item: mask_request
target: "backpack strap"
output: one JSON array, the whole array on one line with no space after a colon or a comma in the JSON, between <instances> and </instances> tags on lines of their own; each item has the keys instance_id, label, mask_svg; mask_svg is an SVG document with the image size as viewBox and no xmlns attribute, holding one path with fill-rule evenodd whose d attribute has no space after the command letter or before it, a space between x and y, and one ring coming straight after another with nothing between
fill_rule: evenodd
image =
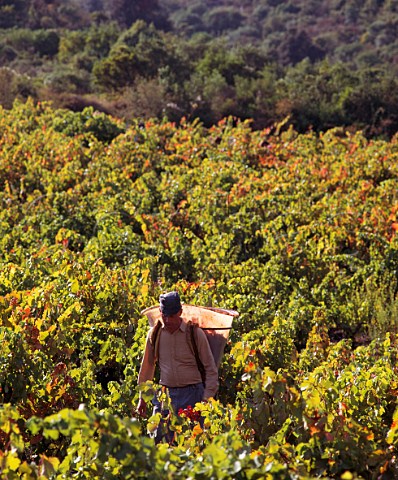
<instances>
[{"instance_id":1,"label":"backpack strap","mask_svg":"<svg viewBox=\"0 0 398 480\"><path fill-rule=\"evenodd\" d=\"M159 348L160 334L162 324L159 320L157 322L152 329L149 335L149 342L153 349L154 357L155 361L159 360L158 359Z\"/></svg>"},{"instance_id":2,"label":"backpack strap","mask_svg":"<svg viewBox=\"0 0 398 480\"><path fill-rule=\"evenodd\" d=\"M197 363L198 369L201 375L203 383L206 379L206 374L204 366L200 358L196 339L198 325L193 323L190 320L187 325L187 329L190 342Z\"/></svg>"}]
</instances>

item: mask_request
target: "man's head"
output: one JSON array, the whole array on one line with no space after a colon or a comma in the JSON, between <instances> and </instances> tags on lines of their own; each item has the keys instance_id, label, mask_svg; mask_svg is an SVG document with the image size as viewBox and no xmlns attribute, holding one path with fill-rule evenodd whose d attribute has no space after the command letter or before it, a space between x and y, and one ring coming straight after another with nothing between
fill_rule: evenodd
<instances>
[{"instance_id":1,"label":"man's head","mask_svg":"<svg viewBox=\"0 0 398 480\"><path fill-rule=\"evenodd\" d=\"M161 294L159 298L160 308L161 313L165 316L169 316L177 314L182 308L181 301L178 292L173 291L163 294Z\"/></svg>"}]
</instances>

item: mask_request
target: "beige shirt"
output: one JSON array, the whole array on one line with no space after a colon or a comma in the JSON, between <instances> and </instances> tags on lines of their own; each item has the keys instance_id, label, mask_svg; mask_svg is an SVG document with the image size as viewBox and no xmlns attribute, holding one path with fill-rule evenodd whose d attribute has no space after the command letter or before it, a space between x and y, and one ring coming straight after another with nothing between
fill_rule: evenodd
<instances>
[{"instance_id":1,"label":"beige shirt","mask_svg":"<svg viewBox=\"0 0 398 480\"><path fill-rule=\"evenodd\" d=\"M159 333L159 356L158 361L160 369L160 384L170 387L181 387L202 382L201 374L198 369L195 356L187 340L187 325L183 320L179 328L173 333L169 332L162 326ZM196 340L199 356L202 362L206 372L206 382L204 394L204 400L214 396L218 389L218 371L208 342L205 334L199 327L196 331L197 335ZM148 380L153 380L156 362L154 358L152 346L149 343L150 331L147 337L144 355L138 378L138 383L140 384Z\"/></svg>"}]
</instances>

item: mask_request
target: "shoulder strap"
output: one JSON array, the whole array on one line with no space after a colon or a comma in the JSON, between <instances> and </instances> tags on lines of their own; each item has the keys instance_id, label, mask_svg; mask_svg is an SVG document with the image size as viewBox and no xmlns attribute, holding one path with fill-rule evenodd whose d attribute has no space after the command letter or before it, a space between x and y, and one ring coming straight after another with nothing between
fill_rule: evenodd
<instances>
[{"instance_id":1,"label":"shoulder strap","mask_svg":"<svg viewBox=\"0 0 398 480\"><path fill-rule=\"evenodd\" d=\"M149 337L149 341L153 349L154 353L154 357L157 362L158 357L159 345L161 327L162 325L160 321L158 321L154 326L151 331Z\"/></svg>"},{"instance_id":2,"label":"shoulder strap","mask_svg":"<svg viewBox=\"0 0 398 480\"><path fill-rule=\"evenodd\" d=\"M202 381L205 382L206 376L205 368L204 367L199 355L199 353L196 341L196 330L198 327L198 325L191 323L193 322L188 322L187 326L189 330L190 341L194 353L198 368L202 378Z\"/></svg>"}]
</instances>

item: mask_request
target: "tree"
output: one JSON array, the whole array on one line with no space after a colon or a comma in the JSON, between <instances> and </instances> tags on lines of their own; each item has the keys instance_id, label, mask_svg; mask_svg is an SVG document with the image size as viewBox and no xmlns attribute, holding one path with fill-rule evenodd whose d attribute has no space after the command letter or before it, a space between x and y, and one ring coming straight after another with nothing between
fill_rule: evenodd
<instances>
[{"instance_id":1,"label":"tree","mask_svg":"<svg viewBox=\"0 0 398 480\"><path fill-rule=\"evenodd\" d=\"M77 29L87 26L89 19L87 13L76 0L53 0L49 1L45 0L30 0L28 10L27 20L23 27L27 26L34 29L39 28L52 28L63 27L71 29Z\"/></svg>"},{"instance_id":2,"label":"tree","mask_svg":"<svg viewBox=\"0 0 398 480\"><path fill-rule=\"evenodd\" d=\"M313 65L307 58L295 66L289 68L283 78L278 83L278 104L277 109L282 116L290 116L296 128L301 131L307 131L310 127L317 131L325 130L334 126L347 124L348 118L343 106L347 96L351 91L352 86L357 82L357 76L344 65L331 65L326 61Z\"/></svg>"},{"instance_id":3,"label":"tree","mask_svg":"<svg viewBox=\"0 0 398 480\"><path fill-rule=\"evenodd\" d=\"M149 23L154 23L155 26L159 28L168 28L168 23L165 15L157 0L104 0L104 7L110 18L117 21L121 27L129 28L133 23L140 19L144 20Z\"/></svg>"},{"instance_id":4,"label":"tree","mask_svg":"<svg viewBox=\"0 0 398 480\"><path fill-rule=\"evenodd\" d=\"M14 71L6 67L2 67L0 70L0 105L6 108L11 109L16 98L25 99L30 96L35 98L36 92L29 78L24 76L19 75Z\"/></svg>"},{"instance_id":5,"label":"tree","mask_svg":"<svg viewBox=\"0 0 398 480\"><path fill-rule=\"evenodd\" d=\"M384 135L389 137L396 133L398 129L398 82L394 76L382 69L367 69L359 72L359 82L357 86L352 88L349 94L344 100L343 107L346 117L347 123L355 125L358 128L362 128L366 134L371 136L378 135Z\"/></svg>"},{"instance_id":6,"label":"tree","mask_svg":"<svg viewBox=\"0 0 398 480\"><path fill-rule=\"evenodd\" d=\"M180 66L176 55L172 49L167 45L167 40L164 33L156 29L154 25L149 25L142 20L139 20L131 27L122 34L111 50L110 54L104 59L96 64L93 70L97 83L106 87L116 89L125 87L134 83L136 77L153 78L157 76L159 71L162 67L167 67L172 70L174 65L176 68Z\"/></svg>"},{"instance_id":7,"label":"tree","mask_svg":"<svg viewBox=\"0 0 398 480\"><path fill-rule=\"evenodd\" d=\"M233 30L239 28L244 20L244 16L237 9L229 7L218 7L211 10L205 17L204 21L208 31L216 35L218 35L228 30Z\"/></svg>"},{"instance_id":8,"label":"tree","mask_svg":"<svg viewBox=\"0 0 398 480\"><path fill-rule=\"evenodd\" d=\"M35 50L42 56L47 56L51 57L55 56L58 52L59 48L60 40L58 33L52 30L38 30L35 36Z\"/></svg>"},{"instance_id":9,"label":"tree","mask_svg":"<svg viewBox=\"0 0 398 480\"><path fill-rule=\"evenodd\" d=\"M27 13L29 10L30 0L0 0L0 28L11 28L23 25L27 18Z\"/></svg>"},{"instance_id":10,"label":"tree","mask_svg":"<svg viewBox=\"0 0 398 480\"><path fill-rule=\"evenodd\" d=\"M288 32L284 40L278 48L278 54L280 61L283 65L294 65L307 58L312 62L320 60L324 57L324 51L313 43L307 32L293 30Z\"/></svg>"},{"instance_id":11,"label":"tree","mask_svg":"<svg viewBox=\"0 0 398 480\"><path fill-rule=\"evenodd\" d=\"M116 90L130 84L133 84L136 77L140 72L138 59L132 50L128 48L128 46L121 44L114 49L109 57L95 63L93 70L94 79L97 84L106 89Z\"/></svg>"}]
</instances>

